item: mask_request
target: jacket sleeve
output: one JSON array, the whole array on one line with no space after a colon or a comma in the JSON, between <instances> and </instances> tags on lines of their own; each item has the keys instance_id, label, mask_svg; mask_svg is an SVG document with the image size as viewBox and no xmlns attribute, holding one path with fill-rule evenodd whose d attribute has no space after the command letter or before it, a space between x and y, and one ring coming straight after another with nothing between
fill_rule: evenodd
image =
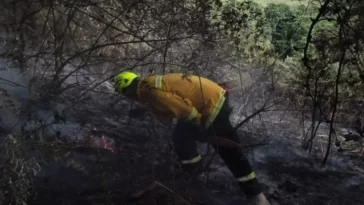
<instances>
[{"instance_id":1,"label":"jacket sleeve","mask_svg":"<svg viewBox=\"0 0 364 205\"><path fill-rule=\"evenodd\" d=\"M197 110L195 107L193 107L190 101L186 99L184 99L179 96L169 92L166 92L156 89L150 91L150 93L153 97L153 102L149 102L152 106L153 108L158 110L162 110L168 115L170 115L179 120L190 122L196 125L200 125L201 123L201 115Z\"/></svg>"}]
</instances>

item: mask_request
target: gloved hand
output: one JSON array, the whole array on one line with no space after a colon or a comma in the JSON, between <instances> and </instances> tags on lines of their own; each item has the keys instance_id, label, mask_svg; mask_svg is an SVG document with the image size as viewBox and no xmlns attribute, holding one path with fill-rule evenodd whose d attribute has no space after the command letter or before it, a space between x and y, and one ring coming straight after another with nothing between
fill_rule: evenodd
<instances>
[{"instance_id":1,"label":"gloved hand","mask_svg":"<svg viewBox=\"0 0 364 205\"><path fill-rule=\"evenodd\" d=\"M148 111L144 108L136 108L129 111L129 117L132 118L136 118L140 120L144 120L147 112Z\"/></svg>"}]
</instances>

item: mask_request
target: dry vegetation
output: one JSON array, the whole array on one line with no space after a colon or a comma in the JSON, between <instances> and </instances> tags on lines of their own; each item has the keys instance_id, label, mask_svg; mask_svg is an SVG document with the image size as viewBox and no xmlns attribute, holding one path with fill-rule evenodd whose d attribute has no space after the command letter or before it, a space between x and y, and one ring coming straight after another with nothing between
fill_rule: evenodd
<instances>
[{"instance_id":1,"label":"dry vegetation","mask_svg":"<svg viewBox=\"0 0 364 205\"><path fill-rule=\"evenodd\" d=\"M301 128L294 128L302 133L302 147L311 152L319 145L323 162L327 162L333 144L339 143L340 150L354 149L357 157L362 155L364 86L363 41L364 26L362 10L364 5L360 0L336 0L314 1L319 7L291 7L283 5L268 5L269 1L247 1L239 2L186 0L158 1L99 0L95 1L75 0L52 0L40 1L18 0L3 0L0 4L0 25L3 30L0 45L4 45L0 53L3 63L0 68L0 172L0 203L25 204L43 193L34 186L34 178L46 167L55 162L77 170L85 176L95 176L102 188L93 186L89 194L80 191L72 200L77 201L79 197L93 197L101 204L128 192L129 188L162 175L169 175L164 182L158 182L162 190L178 195L184 191L174 189L177 183L182 184L189 180L176 179L177 171L169 138L171 127L158 123L150 116L143 122L128 117L129 108L135 107L114 94L109 80L114 74L123 70L134 70L143 76L173 72L186 72L206 76L218 82L227 82L233 89L233 100L236 111L236 128L242 128L255 138L246 137L246 151L267 144L267 136L275 135L265 125L265 115L274 111L288 113L301 121ZM342 141L349 136L339 132L341 126L350 128L356 137L356 145ZM188 204L184 197L199 198L193 191L187 191L178 200ZM90 162L103 164L96 168L82 161L82 154L86 154ZM298 6L306 1L273 1ZM113 182L120 184L115 188L109 188ZM233 195L225 194L227 200ZM198 185L195 191L202 189Z\"/></svg>"}]
</instances>

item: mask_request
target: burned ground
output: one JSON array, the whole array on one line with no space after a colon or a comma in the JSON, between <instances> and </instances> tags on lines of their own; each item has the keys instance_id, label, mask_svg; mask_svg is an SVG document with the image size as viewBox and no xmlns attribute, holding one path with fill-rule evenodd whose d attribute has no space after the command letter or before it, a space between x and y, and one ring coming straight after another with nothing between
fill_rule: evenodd
<instances>
[{"instance_id":1,"label":"burned ground","mask_svg":"<svg viewBox=\"0 0 364 205\"><path fill-rule=\"evenodd\" d=\"M129 118L128 113L132 106L129 101L110 94L92 93L80 103L70 105L54 101L45 106L32 95L27 96L34 100L24 101L25 94L20 97L14 95L26 91L21 88L13 88L2 92L2 118L1 131L5 141L9 140L9 133L23 145L25 159L36 159L41 168L35 175L31 184L29 204L177 204L207 204L211 205L248 203L231 174L217 156L210 166L211 170L207 176L192 177L183 172L178 165L174 154L170 134L174 126L161 124L149 116L142 120ZM300 144L301 140L297 116L288 112L273 111L264 113L250 121L240 129L241 139L266 193L273 204L300 204L304 205L319 204L325 205L363 204L364 166L363 158L360 153L350 154L350 148L340 152L333 150L328 165L321 167L322 152L320 140L316 143L312 155L303 150ZM231 102L234 109L231 119L235 124L240 121L241 106L239 97L232 95ZM137 200L130 200L131 194L148 188L152 189ZM197 144L206 161L212 156L212 150L207 154L206 144ZM21 108L28 108L29 118L15 118ZM39 126L36 122L41 118L47 126Z\"/></svg>"},{"instance_id":2,"label":"burned ground","mask_svg":"<svg viewBox=\"0 0 364 205\"><path fill-rule=\"evenodd\" d=\"M61 133L58 145L53 141L53 146L47 147L48 143L41 143L37 140L28 139L29 146L34 148L28 154L33 155L45 163L40 162L42 169L35 177L30 204L165 204L231 204L229 205L248 203L240 191L234 179L228 170L219 159L215 159L208 177L192 178L181 170L177 165L170 140L170 135L173 125L161 125L149 117L143 121L128 118L127 111L131 106L127 103L120 101L111 108L112 101L104 100L102 104L98 101L91 101L83 103L83 111L78 113L77 117L69 118L66 124L60 124L62 128L72 127L68 129L60 129ZM272 124L266 124L264 134L260 134L258 129L254 135L251 128L246 131L247 126L241 129L242 140L249 138L248 142L255 144L260 142L265 145L247 149L248 154L268 196L274 204L362 204L364 199L362 195L364 185L363 168L363 158L359 157L353 159L343 153L333 153L331 162L324 167L320 167L320 159L309 154L302 150L292 122L288 124L283 121L268 120ZM92 140L87 143L74 145L71 141L65 142L61 140L62 136L70 135L89 136ZM153 190L148 192L137 200L129 200L130 194L145 189L157 180L163 186L155 186ZM198 144L202 154L206 154L206 145ZM274 119L278 119L274 113L267 113ZM58 160L54 160L54 156L58 156Z\"/></svg>"},{"instance_id":3,"label":"burned ground","mask_svg":"<svg viewBox=\"0 0 364 205\"><path fill-rule=\"evenodd\" d=\"M159 123L151 115L142 119L130 119L128 112L135 105L114 93L110 78L122 70L134 70L143 76L173 72L192 73L207 77L230 88L233 108L231 119L235 125L244 122L239 130L243 146L269 199L275 204L328 205L351 204L364 204L363 188L364 184L363 138L364 122L363 85L362 34L362 1L324 1L322 5L307 4L304 15L300 11L287 9L285 5L269 20L264 16L265 10L250 0L238 5L235 1L128 1L114 0L86 1L2 0L0 9L0 204L24 205L53 204L135 204L204 204L211 205L248 203L228 169L217 156L210 166L211 171L206 175L195 178L184 173L178 165L171 141L173 126ZM281 51L275 49L285 44L296 52L283 60ZM209 159L214 153L204 144L198 144L204 159ZM297 18L308 31L296 32ZM321 166L329 144L331 148L326 166ZM299 34L300 47L288 34ZM330 121L338 136L331 138ZM282 15L286 16L284 22L275 18ZM318 22L331 24L326 26L315 26ZM273 43L275 36L283 39ZM321 122L319 129L315 129L317 121ZM129 197L140 195L137 201ZM277 21L285 24L278 27ZM334 139L330 145L327 140Z\"/></svg>"}]
</instances>

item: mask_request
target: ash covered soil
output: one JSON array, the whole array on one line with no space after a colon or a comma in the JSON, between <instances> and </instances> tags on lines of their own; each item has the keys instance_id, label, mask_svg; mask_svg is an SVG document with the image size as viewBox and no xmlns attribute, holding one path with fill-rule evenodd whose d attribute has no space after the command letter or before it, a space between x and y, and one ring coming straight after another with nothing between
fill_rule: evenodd
<instances>
[{"instance_id":1,"label":"ash covered soil","mask_svg":"<svg viewBox=\"0 0 364 205\"><path fill-rule=\"evenodd\" d=\"M232 175L219 158L214 159L208 176L190 177L179 168L173 152L170 134L174 125L162 125L149 116L145 120L130 119L127 114L131 106L129 102L104 92L93 92L81 102L71 104L65 101L51 101L44 103L39 101L25 89L1 84L1 123L0 131L2 136L19 135L29 148L27 155L35 157L39 162L41 169L35 177L31 199L28 204L145 204L178 204L235 205L248 204ZM273 204L290 205L294 204L307 205L341 205L345 204L356 205L364 205L364 158L358 153L353 155L347 150L338 153L335 148L326 167L321 167L323 153L321 141L316 142L312 155L301 148L300 128L295 114L275 111L265 113L251 121L240 129L241 137L250 160L268 197ZM145 189L155 181L159 183L151 190L137 200L128 200L129 195ZM232 97L234 109L232 121L238 123L240 100ZM207 154L206 144L197 144L206 161L211 158L212 150ZM40 129L35 120L40 118L50 122L48 126ZM19 119L20 110L32 111L31 117ZM77 95L76 91L69 96ZM4 163L3 156L0 161Z\"/></svg>"}]
</instances>

